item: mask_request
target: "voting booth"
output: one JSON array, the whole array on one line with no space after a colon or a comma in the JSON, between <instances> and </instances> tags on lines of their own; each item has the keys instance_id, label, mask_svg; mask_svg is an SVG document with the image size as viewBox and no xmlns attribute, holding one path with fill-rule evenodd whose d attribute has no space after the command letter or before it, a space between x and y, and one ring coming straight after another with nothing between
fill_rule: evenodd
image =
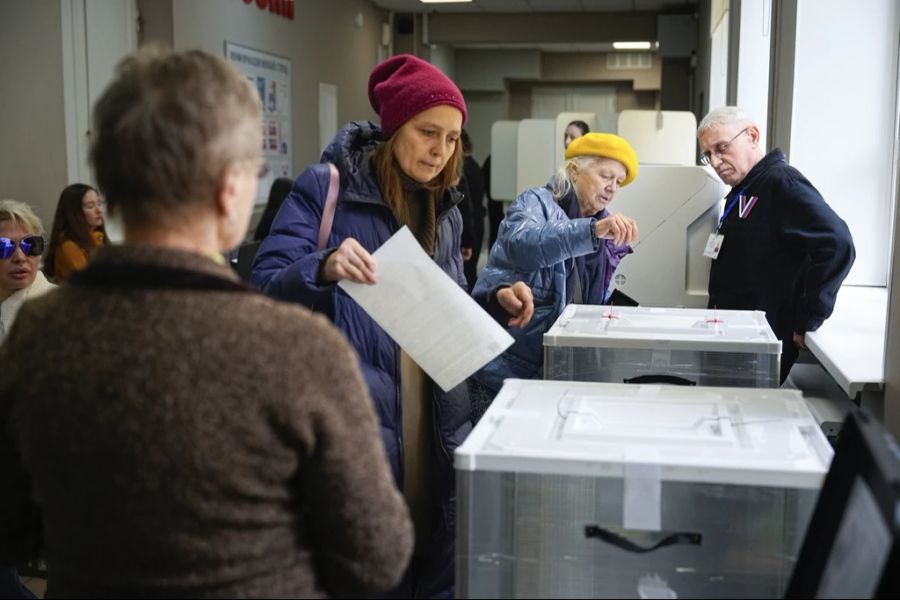
<instances>
[{"instance_id":1,"label":"voting booth","mask_svg":"<svg viewBox=\"0 0 900 600\"><path fill-rule=\"evenodd\" d=\"M638 176L634 182L620 190L610 207L610 211L623 213L635 220L639 231L638 241L632 245L634 252L623 258L616 271L613 282L615 288L643 306L702 307L707 306L710 259L702 255L709 236L716 228L722 200L729 190L709 168L696 166L656 165L640 164Z\"/></svg>"},{"instance_id":2,"label":"voting booth","mask_svg":"<svg viewBox=\"0 0 900 600\"><path fill-rule=\"evenodd\" d=\"M667 383L685 385L774 388L779 386L781 342L775 337L762 311L748 311L578 305L572 304L567 307L544 337L544 379L552 380L589 381L619 383Z\"/></svg>"},{"instance_id":3,"label":"voting booth","mask_svg":"<svg viewBox=\"0 0 900 600\"><path fill-rule=\"evenodd\" d=\"M640 173L633 183L619 191L609 210L627 215L635 220L639 229L639 240L633 245L634 253L624 258L617 270L614 283L616 289L642 306L706 307L710 260L702 255L710 233L714 232L721 207L721 201L729 190L711 168L696 166L696 118L692 112L685 111L626 110L618 115L618 134L628 140L637 153Z\"/></svg>"},{"instance_id":4,"label":"voting booth","mask_svg":"<svg viewBox=\"0 0 900 600\"><path fill-rule=\"evenodd\" d=\"M798 391L508 380L482 419L455 454L458 490L456 592L459 598L638 598L781 598L833 452Z\"/></svg>"}]
</instances>

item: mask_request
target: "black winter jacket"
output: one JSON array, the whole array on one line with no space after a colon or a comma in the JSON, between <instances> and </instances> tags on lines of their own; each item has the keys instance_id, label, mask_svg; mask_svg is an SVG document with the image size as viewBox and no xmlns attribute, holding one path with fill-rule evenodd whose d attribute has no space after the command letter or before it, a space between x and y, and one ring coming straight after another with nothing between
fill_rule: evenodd
<instances>
[{"instance_id":1,"label":"black winter jacket","mask_svg":"<svg viewBox=\"0 0 900 600\"><path fill-rule=\"evenodd\" d=\"M853 241L846 223L830 208L821 195L798 170L788 165L781 150L775 149L766 155L726 197L726 208L739 193L745 198L736 201L719 229L724 238L718 258L712 262L709 284L709 306L725 309L764 310L777 338L790 341L793 333L815 331L832 312L837 292L856 258Z\"/></svg>"}]
</instances>

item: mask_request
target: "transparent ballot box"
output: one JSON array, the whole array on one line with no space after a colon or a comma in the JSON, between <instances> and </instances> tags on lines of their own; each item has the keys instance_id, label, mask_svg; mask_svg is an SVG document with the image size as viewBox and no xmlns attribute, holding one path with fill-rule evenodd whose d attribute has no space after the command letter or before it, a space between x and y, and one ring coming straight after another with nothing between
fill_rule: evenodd
<instances>
[{"instance_id":1,"label":"transparent ballot box","mask_svg":"<svg viewBox=\"0 0 900 600\"><path fill-rule=\"evenodd\" d=\"M744 387L779 387L781 343L775 336L762 312L695 309L569 305L544 336L544 378L550 380L592 381L616 383L673 383L685 385Z\"/></svg>"},{"instance_id":2,"label":"transparent ballot box","mask_svg":"<svg viewBox=\"0 0 900 600\"><path fill-rule=\"evenodd\" d=\"M798 391L781 390L637 385L507 379L506 383L474 430L455 453L458 493L456 592L460 598L562 597L567 598L782 598L833 452Z\"/></svg>"}]
</instances>

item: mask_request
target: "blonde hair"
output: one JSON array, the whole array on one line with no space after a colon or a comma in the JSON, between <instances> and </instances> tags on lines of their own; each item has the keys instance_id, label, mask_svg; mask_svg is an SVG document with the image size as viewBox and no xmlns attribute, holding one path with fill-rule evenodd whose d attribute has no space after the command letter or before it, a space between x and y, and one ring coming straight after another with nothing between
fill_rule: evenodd
<instances>
[{"instance_id":1,"label":"blonde hair","mask_svg":"<svg viewBox=\"0 0 900 600\"><path fill-rule=\"evenodd\" d=\"M0 221L11 221L19 223L23 225L33 234L38 235L42 235L44 231L42 223L40 219L30 206L26 203L10 199L0 200Z\"/></svg>"}]
</instances>

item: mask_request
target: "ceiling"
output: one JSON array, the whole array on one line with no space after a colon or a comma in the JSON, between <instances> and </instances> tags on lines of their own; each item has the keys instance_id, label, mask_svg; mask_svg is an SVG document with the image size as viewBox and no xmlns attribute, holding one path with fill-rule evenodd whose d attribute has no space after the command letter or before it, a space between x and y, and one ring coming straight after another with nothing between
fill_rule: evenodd
<instances>
[{"instance_id":1,"label":"ceiling","mask_svg":"<svg viewBox=\"0 0 900 600\"><path fill-rule=\"evenodd\" d=\"M503 13L584 12L664 12L671 11L682 12L696 7L697 0L474 0L470 2L426 4L416 0L370 0L377 6L390 11L413 13L429 12L448 13Z\"/></svg>"},{"instance_id":2,"label":"ceiling","mask_svg":"<svg viewBox=\"0 0 900 600\"><path fill-rule=\"evenodd\" d=\"M615 51L611 42L589 42L584 43L457 43L452 46L459 48L483 50L494 50L498 49L509 50L536 49L543 52L572 53L603 53Z\"/></svg>"}]
</instances>

